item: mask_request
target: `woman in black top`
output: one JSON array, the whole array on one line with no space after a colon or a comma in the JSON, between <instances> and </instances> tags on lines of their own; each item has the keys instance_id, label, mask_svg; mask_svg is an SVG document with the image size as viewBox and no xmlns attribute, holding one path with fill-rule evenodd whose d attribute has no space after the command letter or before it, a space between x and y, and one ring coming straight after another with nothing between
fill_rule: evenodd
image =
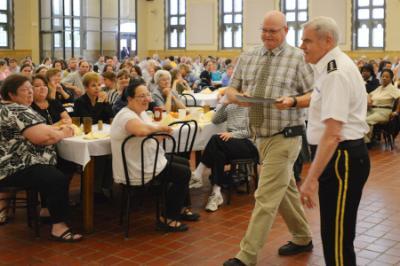
<instances>
[{"instance_id":1,"label":"woman in black top","mask_svg":"<svg viewBox=\"0 0 400 266\"><path fill-rule=\"evenodd\" d=\"M89 72L84 75L82 82L85 88L86 93L74 101L74 115L80 117L91 117L93 121L93 124L96 124L100 119L104 122L108 123L113 116L111 105L108 103L107 94L101 90L100 82L100 78L98 74L93 72Z\"/></svg>"},{"instance_id":2,"label":"woman in black top","mask_svg":"<svg viewBox=\"0 0 400 266\"><path fill-rule=\"evenodd\" d=\"M366 64L360 69L363 78L365 82L366 90L368 94L373 91L378 87L380 86L380 82L379 81L376 77L375 73L371 64Z\"/></svg>"},{"instance_id":3,"label":"woman in black top","mask_svg":"<svg viewBox=\"0 0 400 266\"><path fill-rule=\"evenodd\" d=\"M75 116L84 117L91 117L94 125L100 120L108 124L113 116L111 105L108 103L107 94L101 90L100 82L100 78L98 74L94 72L84 74L82 82L85 88L86 93L80 97L75 101L74 108ZM96 201L104 201L108 197L103 193L107 191L111 193L111 189L113 182L112 174L111 157L109 154L104 156L95 156L95 166L94 173L96 177L94 183L94 196Z\"/></svg>"},{"instance_id":4,"label":"woman in black top","mask_svg":"<svg viewBox=\"0 0 400 266\"><path fill-rule=\"evenodd\" d=\"M50 68L46 73L47 81L48 79L49 97L51 99L56 99L62 104L69 104L74 102L74 92L61 83L62 77L62 71L56 68Z\"/></svg>"},{"instance_id":5,"label":"woman in black top","mask_svg":"<svg viewBox=\"0 0 400 266\"><path fill-rule=\"evenodd\" d=\"M46 79L43 75L37 75L32 78L33 94L34 99L31 107L37 112L44 118L46 119L46 124L51 125L60 121L61 119L62 124L71 124L71 119L67 112L64 108L59 101L48 98L48 89Z\"/></svg>"}]
</instances>

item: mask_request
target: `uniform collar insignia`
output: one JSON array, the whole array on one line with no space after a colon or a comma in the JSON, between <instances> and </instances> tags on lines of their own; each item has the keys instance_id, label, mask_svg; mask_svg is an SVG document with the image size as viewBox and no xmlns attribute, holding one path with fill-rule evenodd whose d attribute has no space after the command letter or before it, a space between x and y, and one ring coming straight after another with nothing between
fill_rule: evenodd
<instances>
[{"instance_id":1,"label":"uniform collar insignia","mask_svg":"<svg viewBox=\"0 0 400 266\"><path fill-rule=\"evenodd\" d=\"M329 73L334 71L337 70L337 65L335 60L332 60L328 62L327 67L327 72Z\"/></svg>"}]
</instances>

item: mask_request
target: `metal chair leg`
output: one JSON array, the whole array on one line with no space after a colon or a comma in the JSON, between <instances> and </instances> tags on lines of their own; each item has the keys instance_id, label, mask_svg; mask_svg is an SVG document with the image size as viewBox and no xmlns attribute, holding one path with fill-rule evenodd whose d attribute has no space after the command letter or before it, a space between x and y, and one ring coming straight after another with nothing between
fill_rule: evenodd
<instances>
[{"instance_id":1,"label":"metal chair leg","mask_svg":"<svg viewBox=\"0 0 400 266\"><path fill-rule=\"evenodd\" d=\"M126 205L126 223L125 234L125 238L128 238L129 236L130 217L130 201L131 196L128 190L128 195Z\"/></svg>"},{"instance_id":2,"label":"metal chair leg","mask_svg":"<svg viewBox=\"0 0 400 266\"><path fill-rule=\"evenodd\" d=\"M127 188L123 187L121 197L120 214L120 220L119 222L122 227L123 224L123 218L125 206L126 200L126 189Z\"/></svg>"}]
</instances>

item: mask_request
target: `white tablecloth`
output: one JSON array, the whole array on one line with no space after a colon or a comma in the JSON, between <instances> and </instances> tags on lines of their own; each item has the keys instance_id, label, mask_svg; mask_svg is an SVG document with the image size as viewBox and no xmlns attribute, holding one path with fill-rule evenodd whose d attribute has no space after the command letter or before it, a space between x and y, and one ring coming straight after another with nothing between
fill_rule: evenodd
<instances>
[{"instance_id":1,"label":"white tablecloth","mask_svg":"<svg viewBox=\"0 0 400 266\"><path fill-rule=\"evenodd\" d=\"M218 91L214 91L213 93L209 94L196 93L192 94L196 100L197 106L201 106L208 105L213 108L214 108L217 106L218 100ZM190 96L188 97L187 98L187 104L190 105L194 105L193 100Z\"/></svg>"},{"instance_id":2,"label":"white tablecloth","mask_svg":"<svg viewBox=\"0 0 400 266\"><path fill-rule=\"evenodd\" d=\"M90 156L99 156L111 154L111 150L110 139L109 137L103 139L99 139L89 140L83 138L83 135L79 136L76 136L64 139L57 144L58 155L62 158L66 160L71 161L84 167L90 160ZM110 125L104 124L102 133L109 133L110 129ZM97 125L93 125L93 131L97 133Z\"/></svg>"},{"instance_id":3,"label":"white tablecloth","mask_svg":"<svg viewBox=\"0 0 400 266\"><path fill-rule=\"evenodd\" d=\"M88 140L83 138L83 136L77 136L64 139L57 144L58 155L65 160L71 161L84 167L90 160L90 156L98 156L111 154L111 145L109 137L102 139ZM215 125L211 123L201 124L200 123L193 149L195 151L204 150L205 147L212 135L221 132L225 130L225 124ZM102 133L109 133L110 129L109 125L105 124ZM177 141L178 132L178 128L174 128L173 136ZM97 132L97 125L93 125L94 132Z\"/></svg>"}]
</instances>

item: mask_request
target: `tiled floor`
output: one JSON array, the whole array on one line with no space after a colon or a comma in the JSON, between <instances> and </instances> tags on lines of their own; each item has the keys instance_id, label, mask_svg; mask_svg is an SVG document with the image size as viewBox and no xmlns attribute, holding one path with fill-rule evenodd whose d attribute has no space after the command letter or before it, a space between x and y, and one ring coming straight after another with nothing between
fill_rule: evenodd
<instances>
[{"instance_id":1,"label":"tiled floor","mask_svg":"<svg viewBox=\"0 0 400 266\"><path fill-rule=\"evenodd\" d=\"M131 236L128 240L124 240L122 228L118 224L118 204L109 203L96 205L95 223L96 233L86 236L85 240L76 244L60 244L48 240L49 227L43 225L41 229L41 239L34 239L32 231L26 227L24 213L19 211L13 222L0 228L0 265L172 265L221 265L224 260L235 255L238 250L239 243L246 229L253 205L252 195L234 195L230 206L224 205L215 213L206 213L202 208L208 193L208 188L203 188L193 192L194 208L202 214L200 222L190 224L190 230L185 233L164 234L154 230L154 209L150 199L145 201L143 207L137 207L132 216ZM371 151L372 171L365 190L359 211L356 246L359 265L400 265L400 180L398 168L400 164L399 148L394 151L383 151L380 147ZM258 265L324 265L319 234L319 210L306 210L313 231L315 248L312 253L289 257L278 257L277 248L291 238L282 219L278 216L267 241L260 255ZM74 227L79 229L80 211L77 207L72 214Z\"/></svg>"}]
</instances>

